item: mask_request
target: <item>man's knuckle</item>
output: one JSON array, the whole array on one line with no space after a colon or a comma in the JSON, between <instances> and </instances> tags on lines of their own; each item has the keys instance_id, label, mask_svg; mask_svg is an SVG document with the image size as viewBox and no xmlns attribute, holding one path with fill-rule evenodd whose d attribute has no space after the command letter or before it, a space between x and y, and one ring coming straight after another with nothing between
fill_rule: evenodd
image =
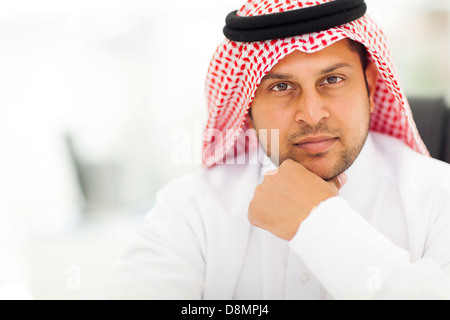
<instances>
[{"instance_id":1,"label":"man's knuckle","mask_svg":"<svg viewBox=\"0 0 450 320\"><path fill-rule=\"evenodd\" d=\"M273 183L274 179L275 179L274 176L269 175L265 175L267 176L264 176L263 183L259 186L261 186L261 189L264 189L265 188L267 184Z\"/></svg>"},{"instance_id":2,"label":"man's knuckle","mask_svg":"<svg viewBox=\"0 0 450 320\"><path fill-rule=\"evenodd\" d=\"M262 183L261 185L259 185L255 188L254 195L257 196L261 195L261 192L262 194L264 187Z\"/></svg>"},{"instance_id":3,"label":"man's knuckle","mask_svg":"<svg viewBox=\"0 0 450 320\"><path fill-rule=\"evenodd\" d=\"M249 211L248 216L247 218L251 225L256 226L257 226L257 221L256 217L253 213Z\"/></svg>"},{"instance_id":4,"label":"man's knuckle","mask_svg":"<svg viewBox=\"0 0 450 320\"><path fill-rule=\"evenodd\" d=\"M286 170L290 171L298 169L300 167L298 162L295 161L291 159L286 159L288 160L285 160L280 168L284 169L282 170Z\"/></svg>"}]
</instances>

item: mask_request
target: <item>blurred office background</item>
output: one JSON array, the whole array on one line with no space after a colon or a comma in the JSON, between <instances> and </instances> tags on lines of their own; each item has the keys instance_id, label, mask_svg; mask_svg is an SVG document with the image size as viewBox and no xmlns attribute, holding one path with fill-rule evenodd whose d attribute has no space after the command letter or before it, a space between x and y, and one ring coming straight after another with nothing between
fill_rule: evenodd
<instances>
[{"instance_id":1,"label":"blurred office background","mask_svg":"<svg viewBox=\"0 0 450 320\"><path fill-rule=\"evenodd\" d=\"M115 261L120 257L145 213L151 208L156 191L170 180L198 169L200 165L194 151L199 151L202 130L206 115L203 85L210 59L216 47L223 40L222 29L226 14L242 5L245 0L179 0L165 1L143 0L39 0L0 1L0 298L65 299L106 299L107 284L113 273ZM450 0L366 0L371 14L382 26L389 39L405 91L410 96L443 97L450 103ZM191 152L180 157L180 141L191 146Z\"/></svg>"}]
</instances>

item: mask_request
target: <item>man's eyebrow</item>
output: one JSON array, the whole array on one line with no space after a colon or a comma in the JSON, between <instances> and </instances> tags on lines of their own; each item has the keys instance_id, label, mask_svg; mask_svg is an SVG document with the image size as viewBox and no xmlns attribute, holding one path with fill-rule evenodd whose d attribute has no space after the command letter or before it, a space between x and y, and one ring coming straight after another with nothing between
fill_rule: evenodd
<instances>
[{"instance_id":1,"label":"man's eyebrow","mask_svg":"<svg viewBox=\"0 0 450 320\"><path fill-rule=\"evenodd\" d=\"M273 79L278 80L288 80L294 78L294 76L289 74L275 73L268 73L262 78L261 82L265 80Z\"/></svg>"},{"instance_id":2,"label":"man's eyebrow","mask_svg":"<svg viewBox=\"0 0 450 320\"><path fill-rule=\"evenodd\" d=\"M273 72L275 73L269 73L264 76L260 82L271 79L278 80L287 80L295 78L295 76L290 74L279 73ZM318 72L318 75L322 75L333 72L341 68L347 67L351 67L351 65L347 63L338 63L333 65L332 65Z\"/></svg>"},{"instance_id":3,"label":"man's eyebrow","mask_svg":"<svg viewBox=\"0 0 450 320\"><path fill-rule=\"evenodd\" d=\"M351 67L351 65L347 63L337 63L320 71L319 74L321 75L333 72L341 68L347 67Z\"/></svg>"}]
</instances>

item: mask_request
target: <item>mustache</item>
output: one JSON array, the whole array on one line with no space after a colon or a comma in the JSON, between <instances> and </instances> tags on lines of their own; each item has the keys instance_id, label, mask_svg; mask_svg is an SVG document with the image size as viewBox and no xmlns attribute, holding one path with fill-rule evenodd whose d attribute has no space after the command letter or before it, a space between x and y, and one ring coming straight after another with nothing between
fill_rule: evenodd
<instances>
[{"instance_id":1,"label":"mustache","mask_svg":"<svg viewBox=\"0 0 450 320\"><path fill-rule=\"evenodd\" d=\"M343 135L343 131L341 129L335 128L330 128L327 123L323 122L319 122L316 126L311 126L307 124L303 124L295 134L289 135L287 139L289 143L293 143L299 139L300 138L307 136L328 135L335 136L339 137Z\"/></svg>"}]
</instances>

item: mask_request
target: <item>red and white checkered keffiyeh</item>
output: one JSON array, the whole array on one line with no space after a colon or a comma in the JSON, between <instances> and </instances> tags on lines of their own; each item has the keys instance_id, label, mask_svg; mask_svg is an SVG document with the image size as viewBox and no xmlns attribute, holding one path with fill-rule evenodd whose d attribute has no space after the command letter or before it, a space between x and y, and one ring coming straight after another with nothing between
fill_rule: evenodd
<instances>
[{"instance_id":1,"label":"red and white checkered keffiyeh","mask_svg":"<svg viewBox=\"0 0 450 320\"><path fill-rule=\"evenodd\" d=\"M395 66L383 32L367 14L361 18L350 23L323 31L277 40L247 43L224 40L215 53L211 62L207 76L206 85L208 112L208 119L203 139L204 145L203 161L206 166L210 167L223 162L227 153L245 149L236 146L239 136L248 129L247 115L257 88L263 77L284 57L296 50L308 53L317 52L343 39L348 38L364 44L368 51L370 59L374 61L379 71L379 77L374 98L375 109L371 119L371 130L392 136L403 141L414 150L425 155L429 154L416 128L408 102L400 86ZM269 14L319 5L333 0L306 1L302 0L250 0L238 11L237 16L252 16Z\"/></svg>"}]
</instances>

